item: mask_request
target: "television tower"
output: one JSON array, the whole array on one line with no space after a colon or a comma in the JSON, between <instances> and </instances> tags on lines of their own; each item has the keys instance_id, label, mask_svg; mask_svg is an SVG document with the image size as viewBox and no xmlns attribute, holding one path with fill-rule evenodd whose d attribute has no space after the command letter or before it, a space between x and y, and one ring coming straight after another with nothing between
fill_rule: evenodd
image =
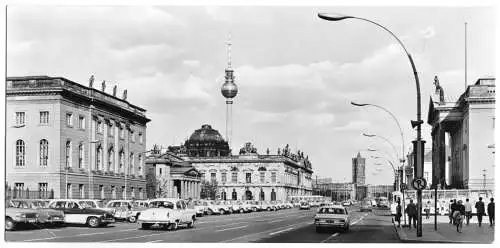
<instances>
[{"instance_id":1,"label":"television tower","mask_svg":"<svg viewBox=\"0 0 500 248\"><path fill-rule=\"evenodd\" d=\"M234 75L234 71L231 64L231 37L230 33L228 39L226 42L227 48L228 64L225 70L225 81L221 88L221 93L226 99L226 138L228 142L229 147L231 148L232 124L232 110L233 98L237 95L238 91L237 85L234 83L235 79Z\"/></svg>"}]
</instances>

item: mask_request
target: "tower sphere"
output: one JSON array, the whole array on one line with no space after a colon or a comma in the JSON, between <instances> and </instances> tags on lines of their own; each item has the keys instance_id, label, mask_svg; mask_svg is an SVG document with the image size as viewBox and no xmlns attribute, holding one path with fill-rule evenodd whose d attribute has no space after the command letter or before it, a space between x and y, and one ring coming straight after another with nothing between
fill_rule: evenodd
<instances>
[{"instance_id":1,"label":"tower sphere","mask_svg":"<svg viewBox=\"0 0 500 248\"><path fill-rule=\"evenodd\" d=\"M237 86L234 82L234 78L232 75L232 70L230 71L226 70L226 78L225 82L222 86L221 88L221 92L224 97L228 99L232 99L233 98L237 95L238 91L238 87Z\"/></svg>"}]
</instances>

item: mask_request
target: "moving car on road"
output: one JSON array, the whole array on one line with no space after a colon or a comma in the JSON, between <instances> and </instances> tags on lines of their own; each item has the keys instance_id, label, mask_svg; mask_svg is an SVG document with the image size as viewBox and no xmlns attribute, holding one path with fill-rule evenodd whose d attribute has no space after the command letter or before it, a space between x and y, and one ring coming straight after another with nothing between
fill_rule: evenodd
<instances>
[{"instance_id":1,"label":"moving car on road","mask_svg":"<svg viewBox=\"0 0 500 248\"><path fill-rule=\"evenodd\" d=\"M363 211L372 212L372 208L371 201L367 200L365 201L363 201L360 207L360 212L365 212Z\"/></svg>"},{"instance_id":2,"label":"moving car on road","mask_svg":"<svg viewBox=\"0 0 500 248\"><path fill-rule=\"evenodd\" d=\"M318 212L315 216L314 221L316 229L316 232L320 232L327 228L342 228L345 232L349 231L350 225L350 217L346 208L342 206L328 206L326 207L321 207Z\"/></svg>"},{"instance_id":3,"label":"moving car on road","mask_svg":"<svg viewBox=\"0 0 500 248\"><path fill-rule=\"evenodd\" d=\"M308 210L312 207L310 205L307 201L304 201L300 202L300 204L299 209L302 210Z\"/></svg>"},{"instance_id":4,"label":"moving car on road","mask_svg":"<svg viewBox=\"0 0 500 248\"><path fill-rule=\"evenodd\" d=\"M93 228L100 226L105 226L111 223L115 222L114 216L109 212L105 210L90 207L82 201L70 199L58 199L56 200L52 200L49 204L49 208L57 210L62 210L64 213L64 222L71 224L85 224Z\"/></svg>"},{"instance_id":5,"label":"moving car on road","mask_svg":"<svg viewBox=\"0 0 500 248\"><path fill-rule=\"evenodd\" d=\"M193 228L196 220L196 211L192 208L188 208L188 207L184 200L171 198L161 198L150 201L149 206L150 208L141 212L138 219L137 223L139 228L144 229L149 229L152 225L157 224L166 229L177 230L180 225L185 225L189 228Z\"/></svg>"},{"instance_id":6,"label":"moving car on road","mask_svg":"<svg viewBox=\"0 0 500 248\"><path fill-rule=\"evenodd\" d=\"M37 210L29 208L19 208L11 201L7 201L5 211L5 230L10 231L15 230L18 226L22 224L26 224L35 225L38 221L39 216Z\"/></svg>"}]
</instances>

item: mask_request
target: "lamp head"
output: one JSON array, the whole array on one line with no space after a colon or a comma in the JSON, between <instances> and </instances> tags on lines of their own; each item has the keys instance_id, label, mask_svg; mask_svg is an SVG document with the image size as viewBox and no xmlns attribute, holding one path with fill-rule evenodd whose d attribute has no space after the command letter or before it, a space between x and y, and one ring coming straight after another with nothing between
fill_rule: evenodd
<instances>
[{"instance_id":1,"label":"lamp head","mask_svg":"<svg viewBox=\"0 0 500 248\"><path fill-rule=\"evenodd\" d=\"M363 107L361 106L366 106L369 104L364 104L356 103L351 101L351 105Z\"/></svg>"},{"instance_id":2,"label":"lamp head","mask_svg":"<svg viewBox=\"0 0 500 248\"><path fill-rule=\"evenodd\" d=\"M374 137L377 135L372 134L368 134L364 133L361 135L368 137Z\"/></svg>"},{"instance_id":3,"label":"lamp head","mask_svg":"<svg viewBox=\"0 0 500 248\"><path fill-rule=\"evenodd\" d=\"M318 17L325 20L332 21L339 21L350 18L354 18L355 17L343 15L342 14L330 13L318 13Z\"/></svg>"}]
</instances>

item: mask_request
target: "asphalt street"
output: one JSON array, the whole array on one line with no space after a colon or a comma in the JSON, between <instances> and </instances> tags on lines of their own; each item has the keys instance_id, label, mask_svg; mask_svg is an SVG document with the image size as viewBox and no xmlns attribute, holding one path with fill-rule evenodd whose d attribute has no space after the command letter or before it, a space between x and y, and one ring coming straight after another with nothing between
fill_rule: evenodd
<instances>
[{"instance_id":1,"label":"asphalt street","mask_svg":"<svg viewBox=\"0 0 500 248\"><path fill-rule=\"evenodd\" d=\"M132 223L118 222L107 227L97 228L91 228L83 226L69 226L58 228L35 229L35 228L6 232L5 239L9 242L118 242L165 243L172 242L176 243L189 242L220 242L227 243L231 242L242 243L248 242L283 243L290 243L309 242L313 243L326 242L399 242L398 238L391 224L391 216L385 216L386 212L375 211L371 213L367 212L362 213L351 207L352 222L350 232L346 233L334 231L327 233L316 233L313 222L316 209L307 210L291 209L269 212L263 212L217 216L209 216L199 217L193 229L184 228L174 231L160 229L144 230L138 229L137 225Z\"/></svg>"}]
</instances>

